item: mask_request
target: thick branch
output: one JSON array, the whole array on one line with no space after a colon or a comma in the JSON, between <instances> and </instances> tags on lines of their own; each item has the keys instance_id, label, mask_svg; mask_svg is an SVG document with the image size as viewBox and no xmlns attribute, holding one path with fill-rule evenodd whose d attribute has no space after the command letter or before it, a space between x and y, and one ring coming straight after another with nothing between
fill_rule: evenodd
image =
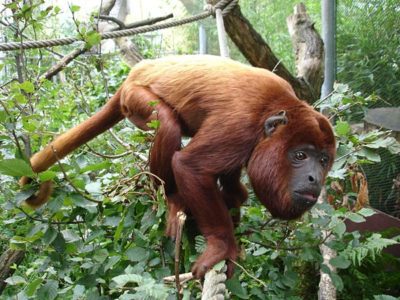
<instances>
[{"instance_id":1,"label":"thick branch","mask_svg":"<svg viewBox=\"0 0 400 300\"><path fill-rule=\"evenodd\" d=\"M46 79L48 80L50 79L64 69L70 62L83 53L87 51L87 49L85 48L77 48L61 59L58 63L54 65L41 76L41 77Z\"/></svg>"},{"instance_id":2,"label":"thick branch","mask_svg":"<svg viewBox=\"0 0 400 300\"><path fill-rule=\"evenodd\" d=\"M106 15L99 15L97 18L101 20L110 21L115 23L119 26L118 27L111 30L111 31L125 29L135 28L147 25L152 25L158 22L171 18L173 18L173 14L171 13L169 14L164 16L153 18L151 18L131 23L127 24L124 24L124 22L117 18L112 16Z\"/></svg>"}]
</instances>

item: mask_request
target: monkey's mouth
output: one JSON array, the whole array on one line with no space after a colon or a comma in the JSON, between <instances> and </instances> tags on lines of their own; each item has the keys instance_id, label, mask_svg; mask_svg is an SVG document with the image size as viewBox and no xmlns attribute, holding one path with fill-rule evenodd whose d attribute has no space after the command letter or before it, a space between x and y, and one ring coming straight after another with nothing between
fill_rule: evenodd
<instances>
[{"instance_id":1,"label":"monkey's mouth","mask_svg":"<svg viewBox=\"0 0 400 300\"><path fill-rule=\"evenodd\" d=\"M293 193L294 199L296 204L305 207L310 207L314 205L317 202L319 194L319 191L297 191Z\"/></svg>"}]
</instances>

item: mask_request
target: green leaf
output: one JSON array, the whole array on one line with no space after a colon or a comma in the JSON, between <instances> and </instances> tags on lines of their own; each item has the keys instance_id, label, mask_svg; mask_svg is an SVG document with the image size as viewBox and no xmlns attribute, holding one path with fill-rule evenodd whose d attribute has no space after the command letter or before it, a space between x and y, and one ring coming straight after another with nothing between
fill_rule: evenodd
<instances>
[{"instance_id":1,"label":"green leaf","mask_svg":"<svg viewBox=\"0 0 400 300\"><path fill-rule=\"evenodd\" d=\"M37 121L32 119L33 118L23 118L22 122L23 124L23 128L28 131L31 132L33 132L37 129L38 125L37 127L38 122Z\"/></svg>"},{"instance_id":2,"label":"green leaf","mask_svg":"<svg viewBox=\"0 0 400 300\"><path fill-rule=\"evenodd\" d=\"M46 172L39 173L39 178L41 182L43 182L51 180L55 178L57 174L56 172L50 171L44 171Z\"/></svg>"},{"instance_id":3,"label":"green leaf","mask_svg":"<svg viewBox=\"0 0 400 300\"><path fill-rule=\"evenodd\" d=\"M320 268L323 273L330 274L332 273L329 267L325 264L321 264Z\"/></svg>"},{"instance_id":4,"label":"green leaf","mask_svg":"<svg viewBox=\"0 0 400 300\"><path fill-rule=\"evenodd\" d=\"M133 262L140 262L146 260L148 255L146 249L140 247L137 247L133 248L129 248L125 253L128 259Z\"/></svg>"},{"instance_id":5,"label":"green leaf","mask_svg":"<svg viewBox=\"0 0 400 300\"><path fill-rule=\"evenodd\" d=\"M117 244L120 239L124 226L125 222L125 218L128 211L128 209L124 209L123 214L115 231L114 236L114 246L116 247Z\"/></svg>"},{"instance_id":6,"label":"green leaf","mask_svg":"<svg viewBox=\"0 0 400 300\"><path fill-rule=\"evenodd\" d=\"M388 149L391 154L400 154L400 143L398 142L396 142L388 146Z\"/></svg>"},{"instance_id":7,"label":"green leaf","mask_svg":"<svg viewBox=\"0 0 400 300\"><path fill-rule=\"evenodd\" d=\"M343 290L344 286L343 282L340 276L337 274L333 272L331 272L330 275L331 278L333 283L337 289L339 291Z\"/></svg>"},{"instance_id":8,"label":"green leaf","mask_svg":"<svg viewBox=\"0 0 400 300\"><path fill-rule=\"evenodd\" d=\"M375 211L372 209L367 208L364 208L360 209L357 213L365 217L367 217L371 216L375 214Z\"/></svg>"},{"instance_id":9,"label":"green leaf","mask_svg":"<svg viewBox=\"0 0 400 300\"><path fill-rule=\"evenodd\" d=\"M335 129L336 133L340 136L346 136L350 133L351 129L349 124L347 123L349 122L339 121L336 124Z\"/></svg>"},{"instance_id":10,"label":"green leaf","mask_svg":"<svg viewBox=\"0 0 400 300\"><path fill-rule=\"evenodd\" d=\"M332 265L333 266L340 269L345 269L349 267L351 263L350 260L347 259L342 256L338 256L331 259L330 258L330 262Z\"/></svg>"},{"instance_id":11,"label":"green leaf","mask_svg":"<svg viewBox=\"0 0 400 300\"><path fill-rule=\"evenodd\" d=\"M379 154L372 150L370 149L364 148L357 152L358 157L359 156L364 157L369 160L373 162L375 162L379 163L381 160L381 158Z\"/></svg>"},{"instance_id":12,"label":"green leaf","mask_svg":"<svg viewBox=\"0 0 400 300\"><path fill-rule=\"evenodd\" d=\"M121 256L117 255L119 256L112 256L108 258L107 262L104 266L104 270L107 271L109 269L110 269L117 263L121 260Z\"/></svg>"},{"instance_id":13,"label":"green leaf","mask_svg":"<svg viewBox=\"0 0 400 300\"><path fill-rule=\"evenodd\" d=\"M224 260L222 261L221 261L214 265L212 269L218 272L222 271L226 264Z\"/></svg>"},{"instance_id":14,"label":"green leaf","mask_svg":"<svg viewBox=\"0 0 400 300\"><path fill-rule=\"evenodd\" d=\"M46 300L52 300L56 298L57 297L58 283L57 281L53 280L48 280L46 284L39 288L37 295L37 299Z\"/></svg>"},{"instance_id":15,"label":"green leaf","mask_svg":"<svg viewBox=\"0 0 400 300\"><path fill-rule=\"evenodd\" d=\"M74 13L79 11L80 10L80 6L76 5L71 5L70 8L71 12L73 12Z\"/></svg>"},{"instance_id":16,"label":"green leaf","mask_svg":"<svg viewBox=\"0 0 400 300\"><path fill-rule=\"evenodd\" d=\"M85 167L80 170L80 173L84 173L90 171L96 171L104 169L108 169L111 165L111 163L107 161L102 161L102 162L95 164L89 165Z\"/></svg>"},{"instance_id":17,"label":"green leaf","mask_svg":"<svg viewBox=\"0 0 400 300\"><path fill-rule=\"evenodd\" d=\"M50 245L55 239L57 237L58 231L52 227L49 227L45 233L42 240L46 245Z\"/></svg>"},{"instance_id":18,"label":"green leaf","mask_svg":"<svg viewBox=\"0 0 400 300\"><path fill-rule=\"evenodd\" d=\"M85 190L90 193L97 194L102 194L101 183L99 181L95 181L90 183L85 186Z\"/></svg>"},{"instance_id":19,"label":"green leaf","mask_svg":"<svg viewBox=\"0 0 400 300\"><path fill-rule=\"evenodd\" d=\"M94 260L95 260L100 263L103 263L109 256L109 252L105 249L99 249L97 250L96 251L94 257L93 255Z\"/></svg>"},{"instance_id":20,"label":"green leaf","mask_svg":"<svg viewBox=\"0 0 400 300\"><path fill-rule=\"evenodd\" d=\"M347 171L346 169L342 168L343 169L339 169L335 170L333 169L328 173L330 174L328 174L330 178L343 179L345 178Z\"/></svg>"},{"instance_id":21,"label":"green leaf","mask_svg":"<svg viewBox=\"0 0 400 300\"><path fill-rule=\"evenodd\" d=\"M158 129L160 126L160 121L158 120L154 120L150 121L150 122L146 124L149 128L156 129Z\"/></svg>"},{"instance_id":22,"label":"green leaf","mask_svg":"<svg viewBox=\"0 0 400 300\"><path fill-rule=\"evenodd\" d=\"M27 103L27 100L24 94L16 92L13 94L13 98L16 99L14 100L20 104L24 104Z\"/></svg>"},{"instance_id":23,"label":"green leaf","mask_svg":"<svg viewBox=\"0 0 400 300\"><path fill-rule=\"evenodd\" d=\"M120 275L113 278L112 279L117 285L117 287L124 287L127 283L132 282L138 283L142 281L142 276L134 274L122 274L124 275Z\"/></svg>"},{"instance_id":24,"label":"green leaf","mask_svg":"<svg viewBox=\"0 0 400 300\"><path fill-rule=\"evenodd\" d=\"M84 295L85 289L86 288L82 285L78 285L80 284L76 285L73 291L73 300L85 299Z\"/></svg>"},{"instance_id":25,"label":"green leaf","mask_svg":"<svg viewBox=\"0 0 400 300\"><path fill-rule=\"evenodd\" d=\"M33 296L40 285L43 281L43 279L41 278L37 278L28 284L28 285L25 290L26 295L29 297L33 297Z\"/></svg>"},{"instance_id":26,"label":"green leaf","mask_svg":"<svg viewBox=\"0 0 400 300\"><path fill-rule=\"evenodd\" d=\"M249 295L247 293L246 289L244 289L240 282L237 278L232 278L226 281L226 286L229 291L234 295L242 299L249 299Z\"/></svg>"},{"instance_id":27,"label":"green leaf","mask_svg":"<svg viewBox=\"0 0 400 300\"><path fill-rule=\"evenodd\" d=\"M68 243L72 243L80 240L80 236L75 232L69 229L66 229L61 232L63 236L65 241Z\"/></svg>"},{"instance_id":28,"label":"green leaf","mask_svg":"<svg viewBox=\"0 0 400 300\"><path fill-rule=\"evenodd\" d=\"M349 86L346 84L336 84L335 87L335 92L339 94L344 94L348 92L349 90Z\"/></svg>"},{"instance_id":29,"label":"green leaf","mask_svg":"<svg viewBox=\"0 0 400 300\"><path fill-rule=\"evenodd\" d=\"M101 41L101 36L98 32L94 31L93 31L89 33L85 36L86 46L88 48L90 48L100 43Z\"/></svg>"},{"instance_id":30,"label":"green leaf","mask_svg":"<svg viewBox=\"0 0 400 300\"><path fill-rule=\"evenodd\" d=\"M356 223L360 223L365 222L365 218L362 216L356 213L349 213L349 215L347 215L347 218L353 222Z\"/></svg>"},{"instance_id":31,"label":"green leaf","mask_svg":"<svg viewBox=\"0 0 400 300\"><path fill-rule=\"evenodd\" d=\"M62 234L60 233L58 233L56 237L52 243L52 245L58 253L63 254L65 251L66 247L66 243Z\"/></svg>"},{"instance_id":32,"label":"green leaf","mask_svg":"<svg viewBox=\"0 0 400 300\"><path fill-rule=\"evenodd\" d=\"M5 175L12 176L20 177L25 176L32 177L35 175L31 168L31 167L28 163L23 160L19 159L8 159L0 161L0 173Z\"/></svg>"},{"instance_id":33,"label":"green leaf","mask_svg":"<svg viewBox=\"0 0 400 300\"><path fill-rule=\"evenodd\" d=\"M392 137L388 137L386 138L381 138L374 141L365 145L365 147L371 148L374 149L383 148L387 148L392 145L398 142Z\"/></svg>"},{"instance_id":34,"label":"green leaf","mask_svg":"<svg viewBox=\"0 0 400 300\"><path fill-rule=\"evenodd\" d=\"M0 110L0 122L5 122L7 118L8 115L7 114L4 110Z\"/></svg>"},{"instance_id":35,"label":"green leaf","mask_svg":"<svg viewBox=\"0 0 400 300\"><path fill-rule=\"evenodd\" d=\"M33 93L34 91L34 87L33 83L32 83L29 81L24 81L23 83L19 84L19 87L27 93Z\"/></svg>"},{"instance_id":36,"label":"green leaf","mask_svg":"<svg viewBox=\"0 0 400 300\"><path fill-rule=\"evenodd\" d=\"M264 254L268 251L265 247L261 247L259 248L255 251L253 253L254 256L259 256Z\"/></svg>"},{"instance_id":37,"label":"green leaf","mask_svg":"<svg viewBox=\"0 0 400 300\"><path fill-rule=\"evenodd\" d=\"M342 237L346 230L346 226L344 222L339 222L339 223L335 225L332 229L332 230L337 236Z\"/></svg>"},{"instance_id":38,"label":"green leaf","mask_svg":"<svg viewBox=\"0 0 400 300\"><path fill-rule=\"evenodd\" d=\"M4 280L7 284L11 285L15 285L26 284L26 282L24 278L20 276L16 275L16 276L9 277L5 280Z\"/></svg>"}]
</instances>

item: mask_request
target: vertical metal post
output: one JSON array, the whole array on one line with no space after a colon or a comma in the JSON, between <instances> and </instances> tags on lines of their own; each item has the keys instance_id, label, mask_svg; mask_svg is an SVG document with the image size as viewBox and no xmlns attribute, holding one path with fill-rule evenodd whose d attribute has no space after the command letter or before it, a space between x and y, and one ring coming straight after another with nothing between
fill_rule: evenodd
<instances>
[{"instance_id":1,"label":"vertical metal post","mask_svg":"<svg viewBox=\"0 0 400 300\"><path fill-rule=\"evenodd\" d=\"M324 72L324 81L321 92L321 98L324 98L331 93L333 89L333 85L336 78L336 0L322 0L322 38L324 43L325 53L325 58L324 63L325 67Z\"/></svg>"},{"instance_id":2,"label":"vertical metal post","mask_svg":"<svg viewBox=\"0 0 400 300\"><path fill-rule=\"evenodd\" d=\"M220 51L220 56L225 57L229 57L229 52L226 35L224 24L223 17L221 9L216 9L216 20L217 26L218 36Z\"/></svg>"},{"instance_id":3,"label":"vertical metal post","mask_svg":"<svg viewBox=\"0 0 400 300\"><path fill-rule=\"evenodd\" d=\"M207 54L207 38L206 31L203 24L200 24L199 29L199 54Z\"/></svg>"}]
</instances>

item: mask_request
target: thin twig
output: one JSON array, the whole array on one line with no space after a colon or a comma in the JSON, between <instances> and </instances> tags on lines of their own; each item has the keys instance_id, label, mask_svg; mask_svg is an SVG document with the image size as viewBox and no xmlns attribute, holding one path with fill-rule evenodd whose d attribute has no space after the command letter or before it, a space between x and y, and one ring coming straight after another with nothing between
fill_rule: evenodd
<instances>
[{"instance_id":1,"label":"thin twig","mask_svg":"<svg viewBox=\"0 0 400 300\"><path fill-rule=\"evenodd\" d=\"M123 157L129 155L133 153L133 151L127 151L123 153L116 155L108 155L102 154L97 152L87 144L85 144L88 149L91 150L88 152L100 157L108 159L115 159Z\"/></svg>"},{"instance_id":2,"label":"thin twig","mask_svg":"<svg viewBox=\"0 0 400 300\"><path fill-rule=\"evenodd\" d=\"M328 95L323 98L318 100L311 105L314 109L315 108L321 104L325 101L335 93L335 90L333 90L333 91L328 94Z\"/></svg>"},{"instance_id":3,"label":"thin twig","mask_svg":"<svg viewBox=\"0 0 400 300\"><path fill-rule=\"evenodd\" d=\"M235 261L231 260L230 260L233 264L237 266L247 275L251 278L253 279L262 285L267 288L269 286L266 283L257 278L253 275L249 273L246 269Z\"/></svg>"},{"instance_id":4,"label":"thin twig","mask_svg":"<svg viewBox=\"0 0 400 300\"><path fill-rule=\"evenodd\" d=\"M34 217L30 215L21 207L15 207L20 211L28 218L32 220L42 222L40 223L45 223L55 225L74 224L81 224L86 222L84 221L51 221L45 220L41 218Z\"/></svg>"},{"instance_id":5,"label":"thin twig","mask_svg":"<svg viewBox=\"0 0 400 300\"><path fill-rule=\"evenodd\" d=\"M131 149L131 146L123 141L123 140L118 137L112 129L107 130L109 131L112 136L119 144L128 149Z\"/></svg>"}]
</instances>

